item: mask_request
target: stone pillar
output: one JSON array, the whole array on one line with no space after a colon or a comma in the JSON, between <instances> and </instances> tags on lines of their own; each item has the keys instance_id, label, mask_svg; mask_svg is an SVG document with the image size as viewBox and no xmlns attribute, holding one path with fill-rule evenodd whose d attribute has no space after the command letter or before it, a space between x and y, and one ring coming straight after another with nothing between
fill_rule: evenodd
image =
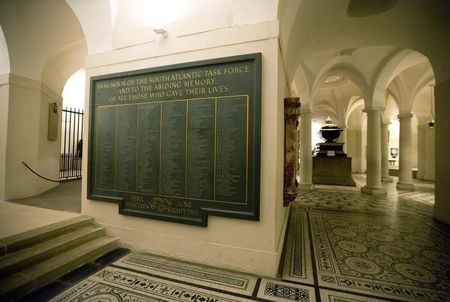
<instances>
[{"instance_id":1,"label":"stone pillar","mask_svg":"<svg viewBox=\"0 0 450 302\"><path fill-rule=\"evenodd\" d=\"M340 127L342 130L340 135L337 141L337 142L345 144L343 146L343 150L347 155L347 127L345 126L340 126Z\"/></svg>"},{"instance_id":2,"label":"stone pillar","mask_svg":"<svg viewBox=\"0 0 450 302\"><path fill-rule=\"evenodd\" d=\"M297 129L298 125L298 120L300 116L300 101L298 97L289 97L284 99L285 136L285 146L284 177L284 205L286 206L296 198L297 194L297 184L296 179L298 163L298 133Z\"/></svg>"},{"instance_id":3,"label":"stone pillar","mask_svg":"<svg viewBox=\"0 0 450 302\"><path fill-rule=\"evenodd\" d=\"M364 193L374 195L385 194L386 190L382 187L381 182L381 109L368 109L364 110L367 114L367 147L366 151L367 157L367 175L366 186L360 189Z\"/></svg>"},{"instance_id":4,"label":"stone pillar","mask_svg":"<svg viewBox=\"0 0 450 302\"><path fill-rule=\"evenodd\" d=\"M398 116L400 123L400 130L399 153L399 180L397 184L397 189L406 190L414 190L414 186L412 182L412 160L411 156L412 140L412 134L411 123L412 113L407 113L405 114L399 114Z\"/></svg>"},{"instance_id":5,"label":"stone pillar","mask_svg":"<svg viewBox=\"0 0 450 302\"><path fill-rule=\"evenodd\" d=\"M449 157L450 143L449 137L450 121L450 101L450 79L444 80L446 81L436 83L435 90L435 121L436 121L434 130L435 140L435 203L433 217L445 223L450 225L450 184L450 161Z\"/></svg>"},{"instance_id":6,"label":"stone pillar","mask_svg":"<svg viewBox=\"0 0 450 302\"><path fill-rule=\"evenodd\" d=\"M312 149L311 126L311 111L305 106L305 110L301 110L300 127L300 190L308 191L313 189L312 178Z\"/></svg>"},{"instance_id":7,"label":"stone pillar","mask_svg":"<svg viewBox=\"0 0 450 302\"><path fill-rule=\"evenodd\" d=\"M388 128L389 122L385 123L383 122L381 125L381 169L382 181L385 182L393 182L393 178L389 176L389 132Z\"/></svg>"},{"instance_id":8,"label":"stone pillar","mask_svg":"<svg viewBox=\"0 0 450 302\"><path fill-rule=\"evenodd\" d=\"M417 151L418 156L417 161L417 167L418 169L417 174L417 178L423 180L424 178L426 166L425 165L425 159L426 161L425 152L425 145L426 141L425 136L425 132L428 125L418 125L417 130L417 135L418 141L417 145L418 149Z\"/></svg>"},{"instance_id":9,"label":"stone pillar","mask_svg":"<svg viewBox=\"0 0 450 302\"><path fill-rule=\"evenodd\" d=\"M425 166L426 168L423 176L424 180L430 181L434 181L435 179L435 149L436 145L435 136L435 128L426 127L425 132L425 141L424 145L425 157Z\"/></svg>"}]
</instances>

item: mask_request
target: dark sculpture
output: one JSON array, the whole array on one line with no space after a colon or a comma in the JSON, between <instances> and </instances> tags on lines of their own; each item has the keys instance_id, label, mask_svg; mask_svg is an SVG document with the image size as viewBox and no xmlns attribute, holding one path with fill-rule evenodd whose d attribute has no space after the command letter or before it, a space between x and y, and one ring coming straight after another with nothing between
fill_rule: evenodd
<instances>
[{"instance_id":1,"label":"dark sculpture","mask_svg":"<svg viewBox=\"0 0 450 302\"><path fill-rule=\"evenodd\" d=\"M339 138L340 134L343 131L337 125L333 124L332 125L332 120L328 117L325 122L325 125L321 127L320 134L324 140L325 138L326 143L329 143L334 142Z\"/></svg>"}]
</instances>

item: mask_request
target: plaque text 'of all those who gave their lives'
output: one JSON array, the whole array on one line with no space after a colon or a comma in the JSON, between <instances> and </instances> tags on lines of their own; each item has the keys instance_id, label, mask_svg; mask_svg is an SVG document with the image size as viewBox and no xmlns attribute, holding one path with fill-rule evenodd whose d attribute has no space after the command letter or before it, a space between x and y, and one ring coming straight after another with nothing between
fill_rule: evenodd
<instances>
[{"instance_id":1,"label":"plaque text 'of all those who gave their lives'","mask_svg":"<svg viewBox=\"0 0 450 302\"><path fill-rule=\"evenodd\" d=\"M100 76L91 78L91 118L90 129L88 199L119 202L119 213L204 226L207 226L207 215L213 215L255 220L259 219L261 81L261 54L238 56Z\"/></svg>"}]
</instances>

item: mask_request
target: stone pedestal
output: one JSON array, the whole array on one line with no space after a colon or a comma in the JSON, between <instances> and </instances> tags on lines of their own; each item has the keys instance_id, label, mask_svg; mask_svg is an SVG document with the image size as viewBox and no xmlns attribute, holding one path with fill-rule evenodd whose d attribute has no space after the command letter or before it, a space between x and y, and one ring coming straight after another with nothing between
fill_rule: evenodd
<instances>
[{"instance_id":1,"label":"stone pedestal","mask_svg":"<svg viewBox=\"0 0 450 302\"><path fill-rule=\"evenodd\" d=\"M296 178L298 167L298 133L297 129L299 121L298 121L300 114L300 101L298 97L290 97L284 99L285 134L285 146L284 177L284 191L283 189L284 205L287 206L290 202L294 201L297 195L297 185Z\"/></svg>"},{"instance_id":2,"label":"stone pedestal","mask_svg":"<svg viewBox=\"0 0 450 302\"><path fill-rule=\"evenodd\" d=\"M313 158L313 183L316 184L342 185L343 186L357 186L351 176L351 158L346 157L317 156Z\"/></svg>"},{"instance_id":3,"label":"stone pedestal","mask_svg":"<svg viewBox=\"0 0 450 302\"><path fill-rule=\"evenodd\" d=\"M357 186L351 176L352 169L351 166L351 158L348 158L343 149L344 143L337 141L342 131L340 128L333 124L329 117L326 121L326 125L322 127L320 132L322 137L327 141L323 143L319 143L319 152L313 159L313 175L312 179L314 184L324 184L350 186Z\"/></svg>"}]
</instances>

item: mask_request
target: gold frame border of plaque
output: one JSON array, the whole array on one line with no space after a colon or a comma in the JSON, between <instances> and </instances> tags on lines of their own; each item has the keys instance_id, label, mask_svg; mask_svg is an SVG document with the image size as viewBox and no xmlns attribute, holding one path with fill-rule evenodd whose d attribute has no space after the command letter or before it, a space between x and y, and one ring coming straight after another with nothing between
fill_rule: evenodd
<instances>
[{"instance_id":1,"label":"gold frame border of plaque","mask_svg":"<svg viewBox=\"0 0 450 302\"><path fill-rule=\"evenodd\" d=\"M259 220L260 200L261 90L261 53L250 54L98 76L90 78L90 115L88 173L88 199L119 203L119 214L156 219L202 226L207 226L207 216L211 215L254 220Z\"/></svg>"}]
</instances>

